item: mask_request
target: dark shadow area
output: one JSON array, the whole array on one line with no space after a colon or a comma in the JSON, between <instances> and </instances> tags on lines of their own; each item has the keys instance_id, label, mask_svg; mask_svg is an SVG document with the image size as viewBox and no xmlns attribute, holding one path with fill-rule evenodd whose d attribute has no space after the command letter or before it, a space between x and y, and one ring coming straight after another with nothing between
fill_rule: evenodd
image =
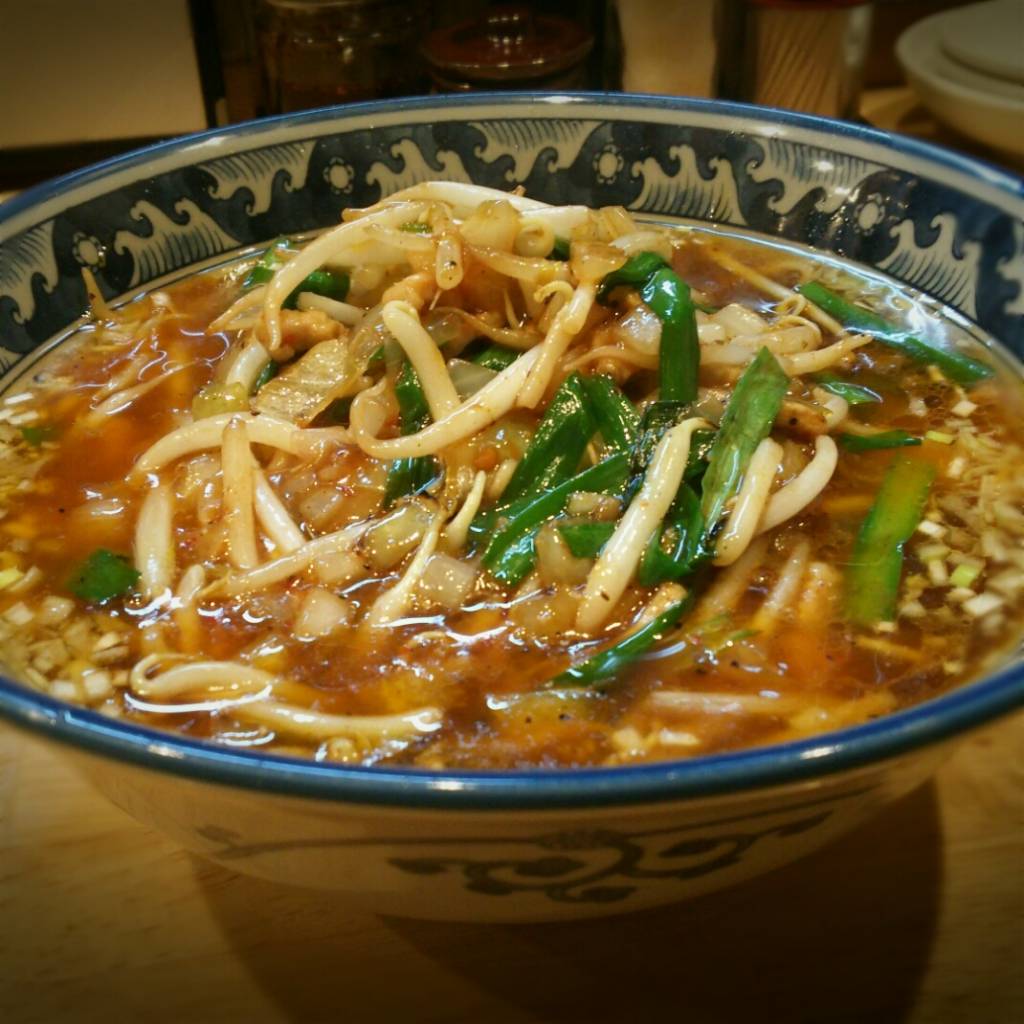
<instances>
[{"instance_id":1,"label":"dark shadow area","mask_svg":"<svg viewBox=\"0 0 1024 1024\"><path fill-rule=\"evenodd\" d=\"M930 783L829 848L759 879L690 902L631 915L572 923L529 925L473 925L370 918L336 895L289 889L235 875L197 859L194 866L211 909L258 986L273 999L286 1019L305 1022L331 1019L437 1021L638 1021L662 1019L666 1012L688 1024L783 1021L794 1024L887 1024L904 1020L928 962L942 882L941 827L935 789ZM280 947L298 945L302 955L281 958Z\"/></svg>"}]
</instances>

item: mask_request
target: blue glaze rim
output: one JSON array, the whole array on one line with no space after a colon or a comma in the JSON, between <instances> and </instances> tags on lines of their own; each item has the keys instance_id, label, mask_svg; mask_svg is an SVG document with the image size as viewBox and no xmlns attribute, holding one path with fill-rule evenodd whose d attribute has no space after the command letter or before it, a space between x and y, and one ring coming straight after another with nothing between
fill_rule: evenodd
<instances>
[{"instance_id":1,"label":"blue glaze rim","mask_svg":"<svg viewBox=\"0 0 1024 1024\"><path fill-rule=\"evenodd\" d=\"M825 777L905 755L954 736L1024 706L1024 664L1014 664L989 677L921 705L854 727L791 743L685 760L609 768L494 772L437 772L392 768L358 768L237 751L118 721L38 694L0 676L0 714L44 737L127 763L205 782L288 796L361 804L459 811L563 809L660 803L753 790Z\"/></svg>"},{"instance_id":2,"label":"blue glaze rim","mask_svg":"<svg viewBox=\"0 0 1024 1024\"><path fill-rule=\"evenodd\" d=\"M262 133L273 126L306 125L369 114L444 108L480 107L489 103L508 106L547 106L557 110L586 104L713 113L770 124L831 133L877 145L985 180L989 184L1024 200L1024 177L979 158L963 155L928 142L865 125L772 107L728 101L634 93L587 92L526 94L517 92L491 92L417 97L365 102L279 115L193 133L157 143L97 163L29 188L0 204L0 225L40 202L114 172L143 165L156 158L175 151L216 141Z\"/></svg>"},{"instance_id":3,"label":"blue glaze rim","mask_svg":"<svg viewBox=\"0 0 1024 1024\"><path fill-rule=\"evenodd\" d=\"M237 751L122 722L56 701L0 675L0 715L34 732L90 753L200 781L283 795L362 804L454 810L533 810L628 805L688 799L792 783L850 770L900 756L981 725L1024 704L1024 663L1006 666L985 679L918 706L862 725L792 743L680 761L597 769L490 772L435 772L390 768L355 768ZM1024 198L1024 179L985 162L870 127L781 110L718 101L606 93L543 94L495 93L380 101L286 115L198 133L146 147L39 185L0 205L0 225L75 188L189 148L264 132L277 126L311 125L363 115L499 105L507 107L548 106L556 110L589 105L713 114L746 119L762 130L771 126L821 132L863 142L972 177L1016 200Z\"/></svg>"}]
</instances>

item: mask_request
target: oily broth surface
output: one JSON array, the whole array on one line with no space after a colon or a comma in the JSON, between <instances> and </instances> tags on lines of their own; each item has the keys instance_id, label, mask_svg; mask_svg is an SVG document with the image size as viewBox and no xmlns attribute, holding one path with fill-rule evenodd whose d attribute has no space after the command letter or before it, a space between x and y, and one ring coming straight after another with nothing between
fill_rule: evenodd
<instances>
[{"instance_id":1,"label":"oily broth surface","mask_svg":"<svg viewBox=\"0 0 1024 1024\"><path fill-rule=\"evenodd\" d=\"M600 635L584 639L572 632L571 602L555 587L524 595L482 581L466 607L446 616L424 610L387 629L346 628L313 642L295 639L290 628L308 582L300 578L250 597L204 604L196 653L214 660L244 660L288 679L282 694L290 703L333 714L389 714L427 703L445 710L444 728L421 742L381 746L372 759L431 767L513 767L600 764L710 753L783 740L860 721L928 698L976 674L1018 637L1019 595L995 630L985 633L949 604L910 543L903 578L925 580L919 595L924 617L903 617L878 636L859 637L836 617L823 622L808 609L781 618L765 631L753 625L798 539L807 540L810 558L841 569L894 453L883 451L841 457L830 487L802 515L774 532L733 616L688 624L602 695L535 693L552 676L623 629L645 601L642 592L630 591ZM125 480L138 455L180 422L198 389L213 379L230 339L203 330L237 293L237 274L229 270L199 275L166 289L176 315L153 327L153 359L142 380L173 364L183 368L123 411L98 421L88 413L99 388L129 360L131 345L100 345L84 330L35 368L49 439L34 451L8 430L13 474L20 460L32 473L30 488L6 487L1 531L7 556L41 571L44 582L28 597L0 593L0 614L38 603L40 593L63 594L73 567L97 547L130 553L140 490ZM128 652L105 669L116 684L96 705L109 714L239 746L331 757L326 747L294 742L233 718L229 710L154 711L117 682L118 674L145 654L176 646L175 628L168 613L133 599L90 608L77 601L73 621L88 621L88 635L55 670L36 669L36 676L72 678L111 632ZM354 448L330 454L312 466L271 458L265 471L299 523L315 535L374 513L385 467ZM958 393L928 370L875 343L860 350L845 375L876 390L883 402L856 410L866 424L922 432L947 428ZM706 246L692 239L678 248L675 267L715 307L738 301L756 309L769 307L761 293L716 266ZM1019 383L982 382L971 391L973 429L1009 453L1022 435ZM776 249L717 238L715 244L783 283L794 283L799 257ZM174 520L179 567L217 552L217 528L186 511ZM27 623L2 642L12 669L37 663L31 649L62 631ZM960 493L962 477L948 476L954 448L927 442L912 453L936 464L935 502ZM401 562L341 590L358 616L401 572ZM665 688L718 695L719 703L663 713L644 699L648 693ZM302 521L303 497L323 488L338 490L345 498L327 523ZM516 431L490 431L469 455L489 459L483 448L522 454ZM747 697L776 700L786 713L744 713ZM179 495L195 485L181 466L169 476ZM946 511L949 529L970 531L954 511ZM714 384L723 372L710 368L701 381ZM525 426L540 417L521 412ZM217 480L204 483L216 498Z\"/></svg>"}]
</instances>

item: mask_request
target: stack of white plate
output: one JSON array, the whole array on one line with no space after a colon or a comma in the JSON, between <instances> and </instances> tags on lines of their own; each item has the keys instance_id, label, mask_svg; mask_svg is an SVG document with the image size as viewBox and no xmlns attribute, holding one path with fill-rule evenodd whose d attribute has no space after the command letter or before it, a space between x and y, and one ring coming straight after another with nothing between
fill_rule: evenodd
<instances>
[{"instance_id":1,"label":"stack of white plate","mask_svg":"<svg viewBox=\"0 0 1024 1024\"><path fill-rule=\"evenodd\" d=\"M968 137L1004 151L1024 156L1024 0L992 0L942 12L916 23L899 38L896 53L910 84L934 116Z\"/></svg>"}]
</instances>

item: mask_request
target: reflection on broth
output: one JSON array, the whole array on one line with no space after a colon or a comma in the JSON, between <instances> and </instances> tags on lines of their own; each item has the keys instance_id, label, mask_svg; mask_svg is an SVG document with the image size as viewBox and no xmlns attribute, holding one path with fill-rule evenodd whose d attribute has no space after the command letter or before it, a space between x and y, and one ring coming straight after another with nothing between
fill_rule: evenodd
<instances>
[{"instance_id":1,"label":"reflection on broth","mask_svg":"<svg viewBox=\"0 0 1024 1024\"><path fill-rule=\"evenodd\" d=\"M111 715L228 745L349 763L488 768L611 764L686 757L797 738L864 721L939 694L1005 657L1020 634L1024 523L1019 380L933 308L879 281L791 250L709 232L638 225L624 209L556 208L467 186L433 184L411 188L302 246L279 241L256 258L202 273L113 311L96 305L92 322L9 387L0 406L0 652L11 674L49 693Z\"/></svg>"}]
</instances>

